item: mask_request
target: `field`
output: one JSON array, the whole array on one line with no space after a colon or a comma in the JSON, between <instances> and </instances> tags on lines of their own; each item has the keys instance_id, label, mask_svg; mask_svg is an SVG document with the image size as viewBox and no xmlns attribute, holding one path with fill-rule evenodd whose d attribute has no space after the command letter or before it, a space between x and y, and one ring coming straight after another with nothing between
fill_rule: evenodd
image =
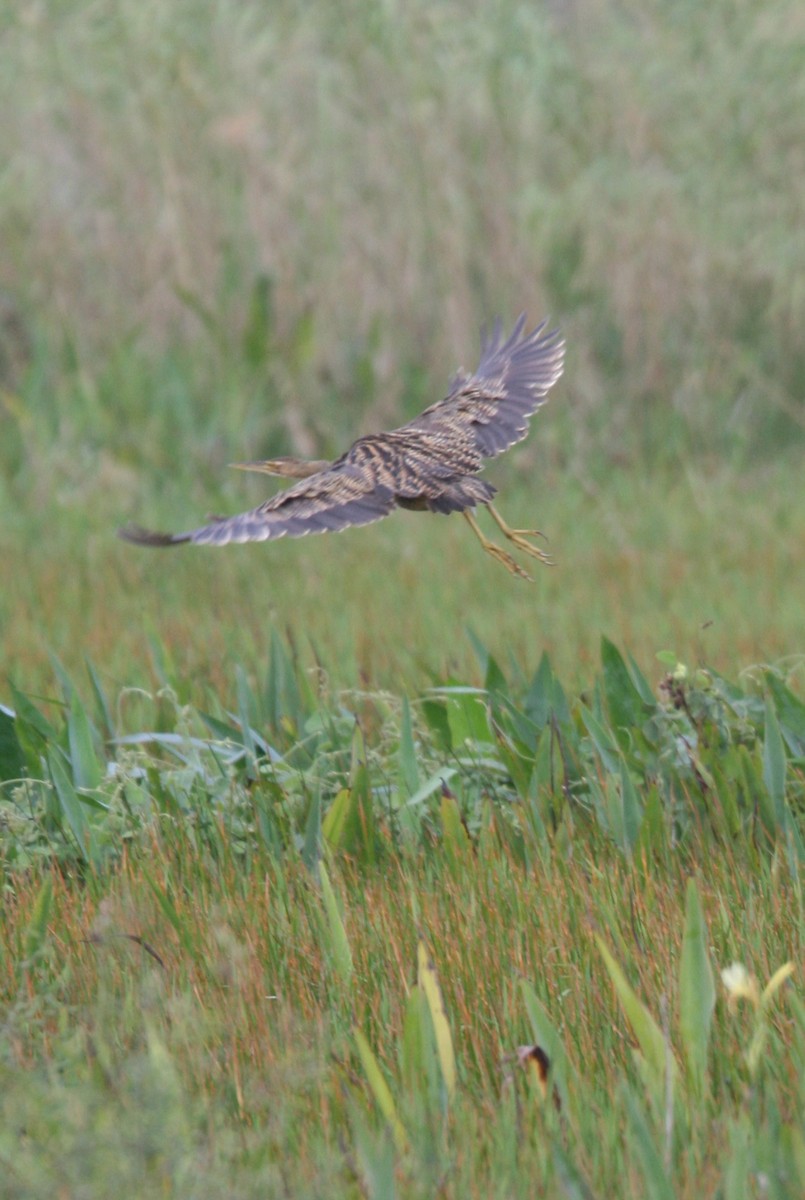
<instances>
[{"instance_id":1,"label":"field","mask_svg":"<svg viewBox=\"0 0 805 1200\"><path fill-rule=\"evenodd\" d=\"M0 245L0 875L4 887L0 936L0 1197L210 1196L799 1197L805 1189L805 1008L802 991L805 776L804 201L802 13L788 0L717 0L705 9L659 3L311 5L240 2L0 3ZM457 366L474 367L481 323L527 310L533 323L549 312L568 340L566 371L524 442L487 469L509 522L544 529L557 565L517 581L482 553L463 520L408 513L342 535L219 550L142 551L114 537L127 521L173 530L259 503L266 485L226 464L283 453L334 457L359 433L400 424L442 395Z\"/></svg>"}]
</instances>

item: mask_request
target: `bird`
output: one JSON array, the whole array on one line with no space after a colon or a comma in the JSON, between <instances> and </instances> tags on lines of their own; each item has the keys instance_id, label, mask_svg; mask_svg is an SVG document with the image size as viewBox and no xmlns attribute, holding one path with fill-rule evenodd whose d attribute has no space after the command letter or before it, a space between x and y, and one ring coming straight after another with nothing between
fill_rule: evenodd
<instances>
[{"instance_id":1,"label":"bird","mask_svg":"<svg viewBox=\"0 0 805 1200\"><path fill-rule=\"evenodd\" d=\"M506 338L499 316L489 331L482 327L480 363L472 374L460 370L454 377L447 396L404 425L391 431L360 437L335 461L287 457L231 464L238 468L297 481L250 511L227 517L210 517L201 527L180 533L159 533L132 524L117 531L128 542L150 547L168 547L187 543L218 546L335 531L376 522L397 508L443 514L461 513L487 553L517 577L532 579L505 548L486 537L475 519L474 510L485 506L504 537L520 551L546 565L553 564L550 556L530 539L544 536L538 529L511 529L491 501L498 489L479 475L487 459L494 458L526 437L531 419L563 372L565 343L558 329L547 331L547 319L526 333L527 316L523 312Z\"/></svg>"}]
</instances>

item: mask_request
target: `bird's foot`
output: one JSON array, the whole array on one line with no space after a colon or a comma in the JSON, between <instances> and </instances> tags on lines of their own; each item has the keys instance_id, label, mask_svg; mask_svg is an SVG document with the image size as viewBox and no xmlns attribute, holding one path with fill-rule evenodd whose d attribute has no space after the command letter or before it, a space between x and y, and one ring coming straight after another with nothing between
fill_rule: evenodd
<instances>
[{"instance_id":1,"label":"bird's foot","mask_svg":"<svg viewBox=\"0 0 805 1200\"><path fill-rule=\"evenodd\" d=\"M505 537L525 553L546 565L554 565L553 560L546 552L532 543L529 538L539 537L547 540L544 533L537 529L512 529L492 504L487 505L491 515Z\"/></svg>"},{"instance_id":2,"label":"bird's foot","mask_svg":"<svg viewBox=\"0 0 805 1200\"><path fill-rule=\"evenodd\" d=\"M534 582L533 578L523 569L519 565L507 551L495 543L485 539L482 542L483 549L492 557L503 565L511 574L524 579L530 582Z\"/></svg>"},{"instance_id":3,"label":"bird's foot","mask_svg":"<svg viewBox=\"0 0 805 1200\"><path fill-rule=\"evenodd\" d=\"M525 553L536 559L545 565L550 566L555 564L551 556L528 540L529 537L544 536L539 531L510 529L504 533L512 543Z\"/></svg>"}]
</instances>

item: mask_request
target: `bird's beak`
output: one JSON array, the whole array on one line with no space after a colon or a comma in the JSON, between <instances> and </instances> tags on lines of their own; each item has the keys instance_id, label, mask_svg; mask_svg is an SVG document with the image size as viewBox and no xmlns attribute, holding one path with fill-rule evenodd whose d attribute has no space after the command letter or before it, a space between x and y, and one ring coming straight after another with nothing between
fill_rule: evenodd
<instances>
[{"instance_id":1,"label":"bird's beak","mask_svg":"<svg viewBox=\"0 0 805 1200\"><path fill-rule=\"evenodd\" d=\"M240 463L232 463L228 465L233 468L245 471L250 471L271 474L278 474L274 460L267 460L265 461L260 461Z\"/></svg>"}]
</instances>

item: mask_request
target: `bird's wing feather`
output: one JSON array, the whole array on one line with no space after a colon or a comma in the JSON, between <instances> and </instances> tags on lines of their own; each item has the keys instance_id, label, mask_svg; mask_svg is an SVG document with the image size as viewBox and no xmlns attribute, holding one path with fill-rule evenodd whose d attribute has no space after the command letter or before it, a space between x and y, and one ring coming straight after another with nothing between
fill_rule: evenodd
<instances>
[{"instance_id":1,"label":"bird's wing feather","mask_svg":"<svg viewBox=\"0 0 805 1200\"><path fill-rule=\"evenodd\" d=\"M449 511L443 498L457 481L479 473L483 458L493 457L526 436L530 416L540 407L563 370L564 344L557 330L544 333L545 322L524 336L526 318L523 314L506 340L498 318L489 336L483 331L480 364L473 375L457 374L447 397L404 426L389 433L358 439L340 459L249 511L227 518L216 518L199 528L180 534L156 533L132 526L119 532L124 539L144 545L167 546L187 542L215 545L293 537L367 524L385 517L400 502L424 500L438 511ZM470 502L465 490L457 500L454 494L452 508L467 507ZM473 494L472 503L485 502L482 496Z\"/></svg>"},{"instance_id":2,"label":"bird's wing feather","mask_svg":"<svg viewBox=\"0 0 805 1200\"><path fill-rule=\"evenodd\" d=\"M168 546L187 542L210 545L272 540L285 536L298 537L313 533L338 531L348 527L367 524L385 517L395 506L394 493L390 488L355 470L346 457L331 467L297 483L254 509L228 518L218 518L195 530L178 534L163 534L132 527L121 530L120 535L126 540L149 546Z\"/></svg>"},{"instance_id":3,"label":"bird's wing feather","mask_svg":"<svg viewBox=\"0 0 805 1200\"><path fill-rule=\"evenodd\" d=\"M557 330L545 332L546 321L524 336L526 314L521 314L509 339L504 339L501 322L497 319L490 334L483 331L480 363L473 375L457 374L447 398L433 405L401 430L437 438L458 445L464 436L480 458L494 457L526 436L529 418L545 402L549 390L563 372L564 342Z\"/></svg>"}]
</instances>

